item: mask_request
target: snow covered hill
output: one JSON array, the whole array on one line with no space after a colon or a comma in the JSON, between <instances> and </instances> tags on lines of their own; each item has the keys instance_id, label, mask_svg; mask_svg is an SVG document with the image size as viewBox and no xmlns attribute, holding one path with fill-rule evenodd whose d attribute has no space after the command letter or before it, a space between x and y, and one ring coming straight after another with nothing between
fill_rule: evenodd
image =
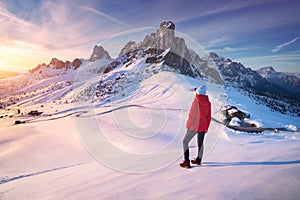
<instances>
[{"instance_id":1,"label":"snow covered hill","mask_svg":"<svg viewBox=\"0 0 300 200\"><path fill-rule=\"evenodd\" d=\"M285 132L275 133L270 131L258 135L232 131L213 121L205 141L204 164L200 167L195 167L190 170L180 168L179 163L182 158L181 142L185 132L185 123L189 107L194 96L192 88L199 84L199 80L170 72L160 72L140 82L135 91L124 89L132 94L127 98L114 100L110 103L92 106L81 103L74 106L67 104L53 108L44 108L44 116L33 118L27 123L15 126L1 127L0 132L1 143L0 176L0 190L2 199L112 199L196 199L200 197L211 199L245 199L269 199L283 198L296 199L299 195L299 174L300 156L299 152L300 132ZM264 105L258 105L246 96L233 89L228 92L229 98L226 103L238 105L242 109L251 112L253 120L258 121L266 125L275 127L289 125L300 126L299 119L271 112ZM216 107L224 99L215 99L218 94L214 90L209 94ZM4 119L6 124L14 119L24 120L24 116ZM195 140L191 145L191 154L196 155ZM79 112L85 111L78 116L66 114ZM54 109L59 109L60 113L55 113Z\"/></svg>"},{"instance_id":2,"label":"snow covered hill","mask_svg":"<svg viewBox=\"0 0 300 200\"><path fill-rule=\"evenodd\" d=\"M297 199L300 195L299 189L300 183L300 155L299 151L300 133L300 121L298 117L278 112L250 97L249 92L233 85L224 85L218 70L219 66L228 67L232 61L226 60L220 64L214 60L201 57L188 48L184 40L175 35L175 24L164 21L156 32L146 36L140 43L130 42L122 49L118 58L112 60L103 47L95 46L90 60L80 59L81 64L77 67L53 58L49 65L41 65L30 73L1 82L3 86L1 90L0 137L0 199L200 199ZM182 157L182 140L186 131L185 126L190 106L195 95L194 88L206 83L213 110L213 119L205 140L203 165L189 170L178 167ZM268 130L260 134L240 132L228 128L222 123L223 117L221 111L225 105L233 105L250 114L248 121L260 127L272 127L275 131ZM192 156L196 155L196 139L190 145ZM28 113L35 110L42 112L37 116L33 116ZM244 75L242 83L254 80ZM234 64L235 68L230 68L244 70L243 66ZM284 128L286 131L279 131L275 128ZM259 74L253 73L253 77Z\"/></svg>"}]
</instances>

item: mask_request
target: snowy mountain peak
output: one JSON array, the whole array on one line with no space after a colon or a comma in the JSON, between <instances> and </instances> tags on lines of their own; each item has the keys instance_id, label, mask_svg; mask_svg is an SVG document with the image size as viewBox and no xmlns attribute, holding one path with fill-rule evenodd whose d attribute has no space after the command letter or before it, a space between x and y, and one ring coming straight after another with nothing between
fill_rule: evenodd
<instances>
[{"instance_id":1,"label":"snowy mountain peak","mask_svg":"<svg viewBox=\"0 0 300 200\"><path fill-rule=\"evenodd\" d=\"M184 39L175 36L175 25L170 21L162 22L156 32L145 36L144 40L138 43L131 41L128 42L121 51L119 55L119 59L124 60L129 64L136 59L145 58L145 62L149 64L156 64L161 63L163 68L166 66L172 70L177 72L183 74L193 77L199 77L200 75L196 69L192 69L191 62L191 56Z\"/></svg>"},{"instance_id":2,"label":"snowy mountain peak","mask_svg":"<svg viewBox=\"0 0 300 200\"><path fill-rule=\"evenodd\" d=\"M183 45L184 41L182 38L175 37L175 26L172 22L168 21L169 22L162 22L156 32L157 33L152 33L149 35L145 36L141 46L145 49L151 47L151 48L162 49L171 49L171 51L173 51L178 50L179 46L179 45Z\"/></svg>"},{"instance_id":3,"label":"snowy mountain peak","mask_svg":"<svg viewBox=\"0 0 300 200\"><path fill-rule=\"evenodd\" d=\"M68 61L64 62L63 61L56 58L52 58L49 64L44 64L46 63L40 64L36 67L28 71L32 74L35 73L43 75L47 74L46 77L53 75L55 75L62 74L60 73L69 69L73 69L75 70L81 66L83 61L78 58L75 58L72 62Z\"/></svg>"},{"instance_id":4,"label":"snowy mountain peak","mask_svg":"<svg viewBox=\"0 0 300 200\"><path fill-rule=\"evenodd\" d=\"M95 45L93 49L92 55L90 56L89 61L91 62L95 62L93 61L99 60L103 58L107 59L111 59L110 55L109 54L101 45L99 46Z\"/></svg>"},{"instance_id":5,"label":"snowy mountain peak","mask_svg":"<svg viewBox=\"0 0 300 200\"><path fill-rule=\"evenodd\" d=\"M60 69L67 68L70 63L69 61L64 62L56 58L52 58L52 59L48 65L52 68L55 69Z\"/></svg>"},{"instance_id":6,"label":"snowy mountain peak","mask_svg":"<svg viewBox=\"0 0 300 200\"><path fill-rule=\"evenodd\" d=\"M218 55L218 54L214 52L210 52L208 56L210 57L208 58L215 59L221 59L222 57Z\"/></svg>"},{"instance_id":7,"label":"snowy mountain peak","mask_svg":"<svg viewBox=\"0 0 300 200\"><path fill-rule=\"evenodd\" d=\"M256 71L269 82L282 88L288 93L293 95L297 97L299 97L300 91L300 78L295 75L281 72L277 72L273 67L265 67L258 70Z\"/></svg>"},{"instance_id":8,"label":"snowy mountain peak","mask_svg":"<svg viewBox=\"0 0 300 200\"><path fill-rule=\"evenodd\" d=\"M138 47L135 41L129 41L121 50L119 54L119 56L121 56L127 53L127 52L131 52L135 50L134 49L138 48Z\"/></svg>"},{"instance_id":9,"label":"snowy mountain peak","mask_svg":"<svg viewBox=\"0 0 300 200\"><path fill-rule=\"evenodd\" d=\"M275 74L277 75L278 74L275 69L271 66L267 66L269 67L264 67L256 71L261 75L261 76L266 77L271 74L275 75Z\"/></svg>"},{"instance_id":10,"label":"snowy mountain peak","mask_svg":"<svg viewBox=\"0 0 300 200\"><path fill-rule=\"evenodd\" d=\"M266 71L277 71L271 66L266 66L268 67L264 67L259 70Z\"/></svg>"},{"instance_id":11,"label":"snowy mountain peak","mask_svg":"<svg viewBox=\"0 0 300 200\"><path fill-rule=\"evenodd\" d=\"M129 64L136 59L145 58L146 63L151 64L162 64L161 68L176 72L182 74L187 75L191 77L199 77L203 76L207 77L211 77L211 80L214 80L220 84L222 81L215 69L210 69L207 64L205 68L201 67L205 61L199 57L196 53L188 48L184 38L177 37L175 34L175 24L170 21L165 21L160 24L160 27L156 31L156 32L146 35L143 41L139 42L129 41L121 51L119 55L119 60L124 60ZM200 74L201 70L203 73Z\"/></svg>"},{"instance_id":12,"label":"snowy mountain peak","mask_svg":"<svg viewBox=\"0 0 300 200\"><path fill-rule=\"evenodd\" d=\"M223 57L214 52L210 52L206 58L207 59L212 61L216 63L217 65L220 64L220 65L225 64L227 66L232 63L232 62L233 61L228 58Z\"/></svg>"},{"instance_id":13,"label":"snowy mountain peak","mask_svg":"<svg viewBox=\"0 0 300 200\"><path fill-rule=\"evenodd\" d=\"M175 24L173 22L169 21L165 21L160 24L160 29L164 29L162 28L166 29L175 30Z\"/></svg>"}]
</instances>

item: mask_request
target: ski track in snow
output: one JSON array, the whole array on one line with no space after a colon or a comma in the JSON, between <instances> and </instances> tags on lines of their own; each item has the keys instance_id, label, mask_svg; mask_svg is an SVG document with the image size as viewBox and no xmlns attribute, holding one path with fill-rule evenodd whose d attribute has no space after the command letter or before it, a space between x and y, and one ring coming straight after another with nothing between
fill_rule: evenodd
<instances>
[{"instance_id":1,"label":"ski track in snow","mask_svg":"<svg viewBox=\"0 0 300 200\"><path fill-rule=\"evenodd\" d=\"M21 175L14 177L8 178L10 177L0 177L0 185L3 184L17 180L21 179L35 176L43 174L52 172L66 169L82 165L87 164L89 163L78 163L80 164L75 164L62 167L55 168L46 170L40 171L33 173Z\"/></svg>"},{"instance_id":2,"label":"ski track in snow","mask_svg":"<svg viewBox=\"0 0 300 200\"><path fill-rule=\"evenodd\" d=\"M68 117L71 116L87 118L107 114L115 111L132 107L142 108L143 109L158 110L162 110L183 111L188 111L187 109L173 108L159 108L151 107L135 104L130 104L132 105L127 105L116 107L117 108L112 108L114 106L106 106L104 107L109 107L113 109L89 115L83 115L88 113L88 111L81 111L81 110L74 112L69 113L65 115L57 117L45 119L38 119L32 118L34 119L25 120L22 122L29 123L34 123L46 121L55 120ZM269 128L270 127L250 128L252 127L245 128L241 127L247 132L263 132L269 130L273 131L272 130L276 129L281 131L285 131L296 132L296 131L287 130L287 129L283 127ZM78 108L74 108L76 109L70 109L63 111L58 112L53 114L49 114L49 116L54 116L62 113L66 113L71 111L78 110ZM212 118L213 121L220 124L225 125L225 124L218 120L213 117ZM227 127L234 129L239 130L240 127L228 126ZM79 108L82 109L82 108L83 107Z\"/></svg>"}]
</instances>

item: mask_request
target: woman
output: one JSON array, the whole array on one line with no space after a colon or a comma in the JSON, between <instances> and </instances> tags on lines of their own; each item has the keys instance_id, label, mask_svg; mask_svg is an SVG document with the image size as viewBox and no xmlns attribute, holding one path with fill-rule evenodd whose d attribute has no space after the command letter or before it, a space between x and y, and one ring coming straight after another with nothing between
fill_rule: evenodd
<instances>
[{"instance_id":1,"label":"woman","mask_svg":"<svg viewBox=\"0 0 300 200\"><path fill-rule=\"evenodd\" d=\"M211 104L207 95L206 94L206 86L204 85L199 87L196 91L196 95L191 107L188 118L187 125L186 123L187 132L183 140L184 160L180 165L182 167L186 168L190 168L189 151L189 146L188 148L189 143L194 136L197 135L198 149L198 155L195 159L191 161L192 163L193 164L200 165L202 160L203 154L203 142L205 134L208 130L210 124L211 118Z\"/></svg>"}]
</instances>

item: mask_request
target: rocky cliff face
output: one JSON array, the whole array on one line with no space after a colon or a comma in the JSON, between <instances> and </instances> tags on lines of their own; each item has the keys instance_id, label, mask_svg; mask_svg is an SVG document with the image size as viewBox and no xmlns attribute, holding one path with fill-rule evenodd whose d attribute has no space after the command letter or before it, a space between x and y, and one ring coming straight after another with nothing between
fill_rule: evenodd
<instances>
[{"instance_id":1,"label":"rocky cliff face","mask_svg":"<svg viewBox=\"0 0 300 200\"><path fill-rule=\"evenodd\" d=\"M64 62L56 58L52 58L49 64L44 64L46 63L40 64L36 67L31 70L28 71L31 73L37 73L41 74L46 72L48 70L65 70L72 69L76 70L77 69L82 65L82 61L80 59L76 58L71 62L69 61Z\"/></svg>"},{"instance_id":2,"label":"rocky cliff face","mask_svg":"<svg viewBox=\"0 0 300 200\"><path fill-rule=\"evenodd\" d=\"M150 48L154 50L150 51L154 54L158 55L160 54L162 50L169 50L169 54L166 55L166 64L172 67L176 67L174 65L187 67L186 63L184 62L189 61L191 61L191 57L184 39L175 36L175 24L169 21L165 21L160 24L160 27L156 32L146 36L142 42L141 47L145 49ZM169 61L174 60L174 63ZM170 58L167 57L170 56Z\"/></svg>"},{"instance_id":3,"label":"rocky cliff face","mask_svg":"<svg viewBox=\"0 0 300 200\"><path fill-rule=\"evenodd\" d=\"M77 58L73 60L72 65L73 66L75 70L81 66L82 65L82 61L79 59Z\"/></svg>"},{"instance_id":4,"label":"rocky cliff face","mask_svg":"<svg viewBox=\"0 0 300 200\"><path fill-rule=\"evenodd\" d=\"M90 62L94 62L95 61L103 58L110 59L111 59L110 55L109 54L102 46L98 46L96 45L93 49L93 51L91 57L89 59Z\"/></svg>"},{"instance_id":5,"label":"rocky cliff face","mask_svg":"<svg viewBox=\"0 0 300 200\"><path fill-rule=\"evenodd\" d=\"M119 57L126 57L126 61L134 59L137 55L141 55L142 57L146 57L146 63L152 64L159 63L179 73L193 77L209 76L213 76L213 79L221 85L222 81L217 70L208 67L208 65L193 51L189 50L186 44L184 39L176 36L175 28L175 24L170 21L163 21L160 25L156 32L145 36L145 38L139 43L131 41L126 44L124 48L120 51ZM204 62L206 65L207 66L203 67Z\"/></svg>"},{"instance_id":6,"label":"rocky cliff face","mask_svg":"<svg viewBox=\"0 0 300 200\"><path fill-rule=\"evenodd\" d=\"M149 35L145 36L144 40L143 40L141 45L143 48L147 48L149 47L157 49L168 49L170 48L172 50L178 49L177 44L176 46L175 29L175 24L169 21L165 21L160 24L160 28L158 29L157 29L156 33L152 33ZM177 40L179 39L178 37Z\"/></svg>"}]
</instances>

